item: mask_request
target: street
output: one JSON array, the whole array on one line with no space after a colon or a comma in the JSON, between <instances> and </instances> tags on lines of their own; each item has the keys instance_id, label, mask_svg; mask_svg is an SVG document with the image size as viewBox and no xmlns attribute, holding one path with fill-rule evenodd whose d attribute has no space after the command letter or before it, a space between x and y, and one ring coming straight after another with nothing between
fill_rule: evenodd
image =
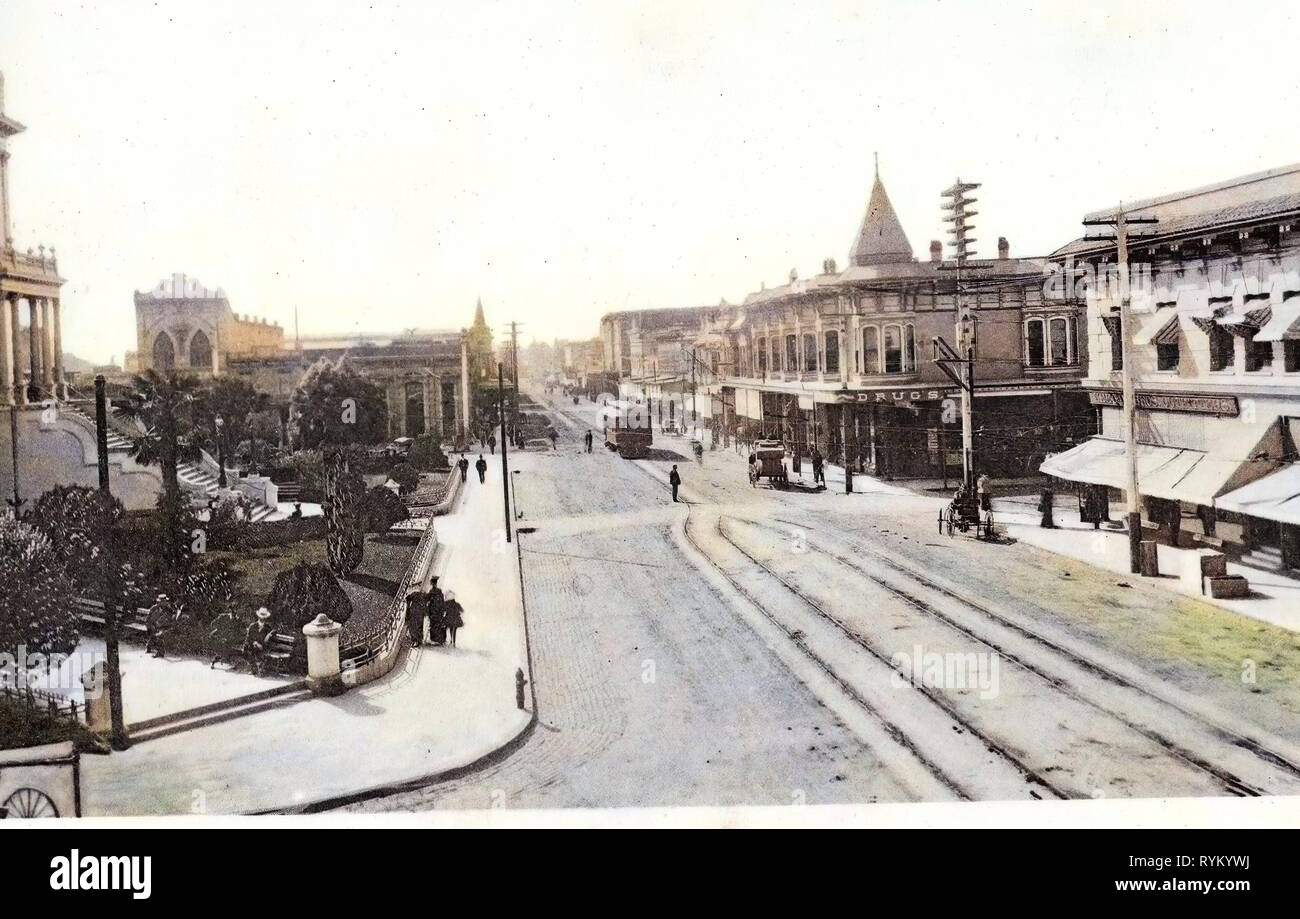
<instances>
[{"instance_id":1,"label":"street","mask_svg":"<svg viewBox=\"0 0 1300 919\"><path fill-rule=\"evenodd\" d=\"M361 812L437 808L631 806L1295 794L1299 789L1295 636L1141 585L1126 585L1118 602L1115 575L1023 545L936 536L934 521L941 501L862 476L854 495L748 485L742 455L720 447L694 462L686 438L658 437L650 459L629 461L601 448L582 453L581 437L597 406L554 405L560 445L516 478L521 555L540 724L522 748L502 763L464 778L352 806ZM1169 646L1210 622L1222 638L1212 652L1199 645L1170 656ZM1267 675L1250 687L1239 680L1241 658L1253 656ZM684 503L672 504L665 481L674 462L682 473ZM900 665L913 658L918 665L911 681L899 679Z\"/></svg>"}]
</instances>

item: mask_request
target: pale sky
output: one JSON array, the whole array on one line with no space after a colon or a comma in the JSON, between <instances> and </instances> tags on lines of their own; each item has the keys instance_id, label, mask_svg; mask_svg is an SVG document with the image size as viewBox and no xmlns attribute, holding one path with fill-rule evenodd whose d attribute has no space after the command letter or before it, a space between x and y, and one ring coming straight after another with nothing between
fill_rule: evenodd
<instances>
[{"instance_id":1,"label":"pale sky","mask_svg":"<svg viewBox=\"0 0 1300 919\"><path fill-rule=\"evenodd\" d=\"M490 323L523 322L525 337L590 337L607 310L736 302L761 283L780 284L792 266L813 275L827 256L844 266L871 187L873 154L918 258L942 232L938 194L957 177L982 183L976 233L984 256L1006 235L1015 255L1043 254L1077 235L1085 211L1300 160L1296 13L1293 3L731 2L558 3L177 2L0 0L0 66L7 80L7 113L29 129L11 141L11 195L17 246L56 245L64 277L64 345L87 360L118 359L135 344L132 294L179 270L226 291L235 310L280 321L291 334L296 303L304 332L465 326L480 295Z\"/></svg>"}]
</instances>

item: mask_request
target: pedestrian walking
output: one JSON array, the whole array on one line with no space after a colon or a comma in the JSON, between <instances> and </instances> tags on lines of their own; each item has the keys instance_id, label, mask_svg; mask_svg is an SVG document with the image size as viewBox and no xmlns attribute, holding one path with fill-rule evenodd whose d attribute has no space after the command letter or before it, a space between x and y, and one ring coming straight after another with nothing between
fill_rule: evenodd
<instances>
[{"instance_id":1,"label":"pedestrian walking","mask_svg":"<svg viewBox=\"0 0 1300 919\"><path fill-rule=\"evenodd\" d=\"M455 594L449 591L446 595L444 606L444 619L448 644L452 647L456 647L456 635L459 628L464 627L463 608L455 598Z\"/></svg>"},{"instance_id":2,"label":"pedestrian walking","mask_svg":"<svg viewBox=\"0 0 1300 919\"><path fill-rule=\"evenodd\" d=\"M446 622L445 618L446 602L444 594L438 586L438 576L433 576L431 584L427 590L427 614L430 641L436 645L443 645L446 640Z\"/></svg>"},{"instance_id":3,"label":"pedestrian walking","mask_svg":"<svg viewBox=\"0 0 1300 919\"><path fill-rule=\"evenodd\" d=\"M824 463L824 459L818 448L814 447L812 453L812 461L814 477L814 485L820 485L825 486Z\"/></svg>"},{"instance_id":4,"label":"pedestrian walking","mask_svg":"<svg viewBox=\"0 0 1300 919\"><path fill-rule=\"evenodd\" d=\"M679 474L677 465L675 463L670 472L669 479L669 483L671 487L673 503L678 501L678 491L681 484L681 478Z\"/></svg>"},{"instance_id":5,"label":"pedestrian walking","mask_svg":"<svg viewBox=\"0 0 1300 919\"><path fill-rule=\"evenodd\" d=\"M495 434L489 434L488 439L488 444L490 451L494 456L495 453L496 439Z\"/></svg>"},{"instance_id":6,"label":"pedestrian walking","mask_svg":"<svg viewBox=\"0 0 1300 919\"><path fill-rule=\"evenodd\" d=\"M549 437L551 441L553 450L556 449L557 442L558 438L558 433L553 427L549 432Z\"/></svg>"},{"instance_id":7,"label":"pedestrian walking","mask_svg":"<svg viewBox=\"0 0 1300 919\"><path fill-rule=\"evenodd\" d=\"M460 474L460 479L463 484L466 480L469 467L469 462L466 456L462 455L457 464Z\"/></svg>"},{"instance_id":8,"label":"pedestrian walking","mask_svg":"<svg viewBox=\"0 0 1300 919\"><path fill-rule=\"evenodd\" d=\"M980 509L986 511L991 510L992 493L991 482L987 474L981 474L977 480L977 489L979 505Z\"/></svg>"},{"instance_id":9,"label":"pedestrian walking","mask_svg":"<svg viewBox=\"0 0 1300 919\"><path fill-rule=\"evenodd\" d=\"M475 465L481 484L485 482L485 476L488 466L486 460L481 453Z\"/></svg>"},{"instance_id":10,"label":"pedestrian walking","mask_svg":"<svg viewBox=\"0 0 1300 919\"><path fill-rule=\"evenodd\" d=\"M585 435L585 445L587 453L591 453L593 446L593 432L589 429Z\"/></svg>"},{"instance_id":11,"label":"pedestrian walking","mask_svg":"<svg viewBox=\"0 0 1300 919\"><path fill-rule=\"evenodd\" d=\"M426 613L428 604L427 597L421 588L417 587L408 591L405 598L406 606L406 624L412 647L419 647L423 644Z\"/></svg>"}]
</instances>

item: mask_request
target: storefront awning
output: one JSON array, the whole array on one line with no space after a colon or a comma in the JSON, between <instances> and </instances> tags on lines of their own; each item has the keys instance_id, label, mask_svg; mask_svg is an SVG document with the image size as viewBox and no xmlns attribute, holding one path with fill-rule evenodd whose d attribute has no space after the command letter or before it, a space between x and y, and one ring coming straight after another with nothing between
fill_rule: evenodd
<instances>
[{"instance_id":1,"label":"storefront awning","mask_svg":"<svg viewBox=\"0 0 1300 919\"><path fill-rule=\"evenodd\" d=\"M1139 444L1138 449L1138 489L1142 495L1209 505L1241 465L1236 461L1219 459L1203 451L1174 447ZM1062 453L1049 456L1040 466L1040 472L1065 480L1125 489L1128 478L1125 445L1120 441L1097 437Z\"/></svg>"},{"instance_id":2,"label":"storefront awning","mask_svg":"<svg viewBox=\"0 0 1300 919\"><path fill-rule=\"evenodd\" d=\"M1267 306L1252 308L1244 308L1237 312L1230 313L1219 320L1219 326L1235 335L1245 337L1251 337L1265 325L1271 317L1271 307Z\"/></svg>"},{"instance_id":3,"label":"storefront awning","mask_svg":"<svg viewBox=\"0 0 1300 919\"><path fill-rule=\"evenodd\" d=\"M1249 484L1228 493L1217 499L1216 504L1217 508L1255 517L1300 526L1300 464L1291 464Z\"/></svg>"},{"instance_id":4,"label":"storefront awning","mask_svg":"<svg viewBox=\"0 0 1300 919\"><path fill-rule=\"evenodd\" d=\"M1260 329L1255 337L1255 341L1276 341L1292 339L1300 339L1300 297L1293 298L1273 308L1271 318Z\"/></svg>"}]
</instances>

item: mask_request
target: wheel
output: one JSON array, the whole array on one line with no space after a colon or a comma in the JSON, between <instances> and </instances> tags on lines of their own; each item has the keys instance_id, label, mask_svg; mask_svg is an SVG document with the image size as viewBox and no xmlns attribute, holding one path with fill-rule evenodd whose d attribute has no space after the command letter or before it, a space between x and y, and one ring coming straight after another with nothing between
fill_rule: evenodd
<instances>
[{"instance_id":1,"label":"wheel","mask_svg":"<svg viewBox=\"0 0 1300 919\"><path fill-rule=\"evenodd\" d=\"M6 810L9 817L16 818L46 818L59 816L57 808L49 797L39 790L25 787L14 791L0 806L0 810Z\"/></svg>"},{"instance_id":2,"label":"wheel","mask_svg":"<svg viewBox=\"0 0 1300 919\"><path fill-rule=\"evenodd\" d=\"M955 508L950 506L947 513L946 530L947 536L953 537L956 524L957 513Z\"/></svg>"}]
</instances>

